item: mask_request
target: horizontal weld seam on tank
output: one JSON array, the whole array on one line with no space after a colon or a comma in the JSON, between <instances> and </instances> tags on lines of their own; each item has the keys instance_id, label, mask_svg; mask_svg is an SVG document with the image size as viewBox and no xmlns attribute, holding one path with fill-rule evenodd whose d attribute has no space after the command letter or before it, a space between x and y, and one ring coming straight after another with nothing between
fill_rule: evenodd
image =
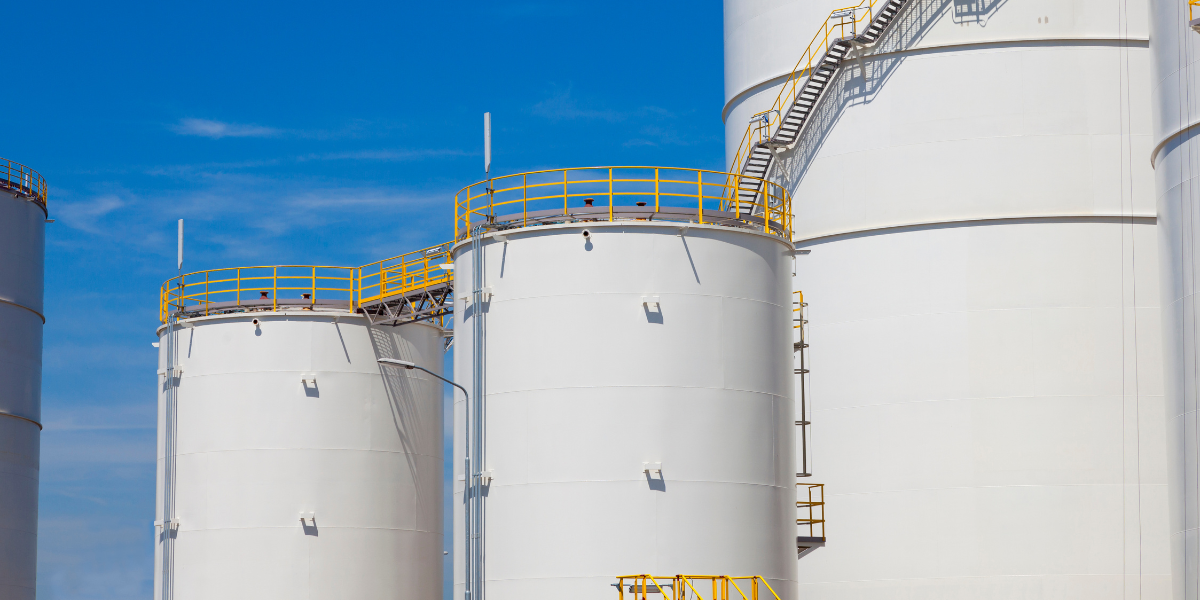
<instances>
[{"instance_id":1,"label":"horizontal weld seam on tank","mask_svg":"<svg viewBox=\"0 0 1200 600\"><path fill-rule=\"evenodd\" d=\"M260 447L250 448L240 448L225 450L211 450L187 452L176 452L174 456L197 456L202 455L247 452L285 452L308 451L382 453L431 458L441 460L445 455L440 455L392 450L355 448L336 448L313 446L293 447L264 448ZM163 459L160 455L159 460Z\"/></svg>"},{"instance_id":2,"label":"horizontal weld seam on tank","mask_svg":"<svg viewBox=\"0 0 1200 600\"><path fill-rule=\"evenodd\" d=\"M915 56L924 53L937 53L962 49L981 49L1015 47L1061 46L1066 45L1081 47L1100 45L1129 44L1133 46L1149 45L1149 38L1036 38L983 41L927 46L898 51L866 54L861 58L885 58L897 55ZM722 122L725 123L733 105L748 96L782 82L789 78L794 73L786 72L760 80L745 87L728 100L722 110Z\"/></svg>"},{"instance_id":3,"label":"horizontal weld seam on tank","mask_svg":"<svg viewBox=\"0 0 1200 600\"><path fill-rule=\"evenodd\" d=\"M317 528L330 529L355 530L355 529L374 530L411 531L425 533L443 533L434 529L429 529L398 527L364 526L344 525L322 525L318 517L317 524ZM196 532L219 531L231 531L261 529L287 529L294 528L296 525L252 525L240 527L198 527L193 529L183 528L184 531Z\"/></svg>"},{"instance_id":4,"label":"horizontal weld seam on tank","mask_svg":"<svg viewBox=\"0 0 1200 600\"><path fill-rule=\"evenodd\" d=\"M33 424L37 426L39 430L43 430L43 425L37 421L29 418L11 413L4 411L0 411L0 417L7 417L16 419L28 422Z\"/></svg>"},{"instance_id":5,"label":"horizontal weld seam on tank","mask_svg":"<svg viewBox=\"0 0 1200 600\"><path fill-rule=\"evenodd\" d=\"M922 403L947 402L957 402L987 400L1003 401L1007 400L1042 399L1088 399L1097 397L1097 394L1076 394L1070 395L1059 394L1055 395L1029 395L995 396L959 397L951 398L920 399L897 402L889 402L873 404L855 405L821 408L813 408L814 412L829 412L845 410L856 410L883 407L901 406ZM1161 397L1163 395L1139 394L1143 397ZM1111 394L1115 396L1119 394Z\"/></svg>"},{"instance_id":6,"label":"horizontal weld seam on tank","mask_svg":"<svg viewBox=\"0 0 1200 600\"><path fill-rule=\"evenodd\" d=\"M1163 138L1155 145L1150 153L1150 159L1151 167L1155 168L1158 155L1167 144L1173 139L1194 128L1200 124L1200 118L1182 126L1173 132Z\"/></svg>"},{"instance_id":7,"label":"horizontal weld seam on tank","mask_svg":"<svg viewBox=\"0 0 1200 600\"><path fill-rule=\"evenodd\" d=\"M575 483L604 483L623 484L631 482L645 482L645 475L638 477L633 477L622 479L592 479L554 480L516 483L503 483L496 479L491 485L499 487L512 487L546 485L555 485ZM794 487L795 483L791 481L786 483L776 484L729 480L705 479L688 479L673 477L668 480L672 483L702 483L721 484L786 489Z\"/></svg>"},{"instance_id":8,"label":"horizontal weld seam on tank","mask_svg":"<svg viewBox=\"0 0 1200 600\"><path fill-rule=\"evenodd\" d=\"M1098 486L1122 487L1129 484L1118 482L1108 483L1099 482L1095 483L1067 483L1033 484L982 485L976 486L956 486L932 488L901 488L870 491L833 493L827 494L831 497L836 497L914 492L950 491L965 490L988 489L1029 488L1091 487ZM1166 485L1164 484L1139 484L1144 486L1153 485Z\"/></svg>"},{"instance_id":9,"label":"horizontal weld seam on tank","mask_svg":"<svg viewBox=\"0 0 1200 600\"><path fill-rule=\"evenodd\" d=\"M31 312L38 316L42 321L44 325L46 322L44 315L36 310L24 305L2 298L0 298L0 303L22 308Z\"/></svg>"},{"instance_id":10,"label":"horizontal weld seam on tank","mask_svg":"<svg viewBox=\"0 0 1200 600\"><path fill-rule=\"evenodd\" d=\"M783 305L766 301L761 299L717 294L702 294L683 292L610 292L599 291L595 292L586 292L563 294L553 294L516 297L507 297L501 298L494 295L491 302L501 303L507 301L552 298L608 296L616 296L621 295L635 297L641 297L648 293L654 293L665 298L674 297L699 297L743 300L777 307L786 308L790 311L793 305Z\"/></svg>"},{"instance_id":11,"label":"horizontal weld seam on tank","mask_svg":"<svg viewBox=\"0 0 1200 600\"><path fill-rule=\"evenodd\" d=\"M1115 222L1128 219L1157 221L1157 214L1134 213L1132 214L1062 214L967 218L907 223L833 232L794 240L794 244L807 244L815 242L827 242L839 237L890 233L896 230L947 226L981 226L1016 221L1042 221L1065 220L1080 222Z\"/></svg>"},{"instance_id":12,"label":"horizontal weld seam on tank","mask_svg":"<svg viewBox=\"0 0 1200 600\"><path fill-rule=\"evenodd\" d=\"M595 385L565 386L519 389L493 392L489 390L487 397L491 397L517 393L522 393L561 390L590 389L608 389L647 388L661 389L666 388L689 390L716 390L740 392L783 398L792 398L788 395L762 391L728 387L706 386L655 385L651 384L624 384L622 385Z\"/></svg>"},{"instance_id":13,"label":"horizontal weld seam on tank","mask_svg":"<svg viewBox=\"0 0 1200 600\"><path fill-rule=\"evenodd\" d=\"M883 320L891 321L895 319L941 315L957 315L971 313L984 313L1006 311L1026 311L1095 309L1095 306L1075 305L1062 305L1058 306L1036 306L1001 308L972 309L890 314L878 317L872 317L860 319L851 319L839 321L820 321L819 325L824 328L832 326L859 323L865 323ZM1140 305L1132 308L1146 308Z\"/></svg>"}]
</instances>

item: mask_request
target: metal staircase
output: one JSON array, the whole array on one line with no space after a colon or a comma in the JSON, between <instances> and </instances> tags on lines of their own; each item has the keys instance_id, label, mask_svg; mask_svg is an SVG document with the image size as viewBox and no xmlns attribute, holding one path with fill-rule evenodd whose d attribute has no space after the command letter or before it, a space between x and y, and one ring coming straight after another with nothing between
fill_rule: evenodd
<instances>
[{"instance_id":1,"label":"metal staircase","mask_svg":"<svg viewBox=\"0 0 1200 600\"><path fill-rule=\"evenodd\" d=\"M910 0L863 0L858 5L833 11L812 40L770 109L753 115L729 171L742 175L733 186L742 212L751 211L760 192L761 179L765 178L775 158L775 150L792 146L799 138L812 112L853 48L872 45L880 38Z\"/></svg>"}]
</instances>

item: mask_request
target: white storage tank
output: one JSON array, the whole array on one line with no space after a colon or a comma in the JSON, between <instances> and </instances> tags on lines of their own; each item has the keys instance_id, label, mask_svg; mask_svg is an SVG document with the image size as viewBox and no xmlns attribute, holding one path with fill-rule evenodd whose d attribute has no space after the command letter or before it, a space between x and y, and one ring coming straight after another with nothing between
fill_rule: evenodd
<instances>
[{"instance_id":1,"label":"white storage tank","mask_svg":"<svg viewBox=\"0 0 1200 600\"><path fill-rule=\"evenodd\" d=\"M47 214L45 183L41 176L23 165L0 158L0 599L31 600L35 597L37 541L41 390L42 339L43 333L44 231Z\"/></svg>"},{"instance_id":2,"label":"white storage tank","mask_svg":"<svg viewBox=\"0 0 1200 600\"><path fill-rule=\"evenodd\" d=\"M783 600L795 599L795 491L791 303L791 246L785 237L742 223L708 196L702 218L693 198L667 197L668 180L689 182L672 188L679 193L696 195L698 171L585 169L512 176L469 188L460 194L460 242L453 249L456 294L455 379L474 394L484 389L483 522L484 590L468 590L464 489L473 477L465 472L468 407L460 393L455 401L455 598L506 600L555 597L606 600L616 596L615 576L641 573L666 574L762 575ZM464 236L481 222L489 228L477 241ZM467 194L474 196L471 225L465 220ZM483 332L483 362L476 362L479 333ZM542 200L504 204L507 199L540 196ZM491 203L485 185L497 190Z\"/></svg>"},{"instance_id":3,"label":"white storage tank","mask_svg":"<svg viewBox=\"0 0 1200 600\"><path fill-rule=\"evenodd\" d=\"M1200 336L1196 328L1197 307L1196 286L1200 272L1196 215L1200 214L1200 127L1200 87L1197 83L1200 34L1189 28L1189 21L1200 18L1200 12L1183 2L1150 0L1152 108L1154 125L1152 150L1136 157L1140 162L1148 159L1154 166L1157 197L1159 244L1162 267L1163 334L1170 499L1170 545L1173 568L1172 598L1180 600L1200 598L1200 538L1196 528L1200 518L1200 498L1195 491L1200 470L1199 397L1197 367Z\"/></svg>"},{"instance_id":4,"label":"white storage tank","mask_svg":"<svg viewBox=\"0 0 1200 600\"><path fill-rule=\"evenodd\" d=\"M1146 1L1104 3L1069 0L910 0L876 44L851 48L794 143L777 145L768 178L786 183L795 200L796 246L812 253L797 258L797 284L809 306L813 480L826 483L828 545L799 560L800 591L808 599L1163 597L1168 593L1167 510L1155 207L1149 159L1153 145L1147 92L1162 75L1150 76ZM809 41L870 33L863 22L856 31L825 28L839 1L725 0L727 149L731 162L754 114L770 109Z\"/></svg>"},{"instance_id":5,"label":"white storage tank","mask_svg":"<svg viewBox=\"0 0 1200 600\"><path fill-rule=\"evenodd\" d=\"M353 309L347 293L327 292L319 276L298 285L269 274L258 280L245 269L187 275L186 299L179 301L178 279L164 285L164 313L173 323L160 327L158 526L156 530L156 597L160 599L297 599L385 598L434 600L442 597L443 384L420 371L380 367L377 358L407 359L440 374L443 360L442 328L428 323L375 327ZM242 292L216 296L217 280L234 280Z\"/></svg>"}]
</instances>

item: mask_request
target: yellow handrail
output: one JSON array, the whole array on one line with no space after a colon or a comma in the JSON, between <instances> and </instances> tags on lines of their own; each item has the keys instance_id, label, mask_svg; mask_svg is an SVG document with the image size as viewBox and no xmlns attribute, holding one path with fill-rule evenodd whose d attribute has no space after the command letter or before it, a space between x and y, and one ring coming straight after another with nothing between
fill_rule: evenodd
<instances>
[{"instance_id":1,"label":"yellow handrail","mask_svg":"<svg viewBox=\"0 0 1200 600\"><path fill-rule=\"evenodd\" d=\"M406 295L427 288L450 283L453 272L441 266L449 264L449 242L358 267L291 265L222 268L184 274L164 282L160 289L160 321L165 324L173 313L186 312L200 316L221 312L251 308L278 310L280 306L333 309L354 312L365 303Z\"/></svg>"},{"instance_id":2,"label":"yellow handrail","mask_svg":"<svg viewBox=\"0 0 1200 600\"><path fill-rule=\"evenodd\" d=\"M475 225L488 224L505 229L568 221L679 220L752 228L790 239L792 231L791 198L783 187L767 180L718 171L669 167L613 166L546 170L515 174L478 182L462 189L455 196L455 240L466 239ZM742 198L735 193L742 180L753 180L761 189L752 199Z\"/></svg>"},{"instance_id":3,"label":"yellow handrail","mask_svg":"<svg viewBox=\"0 0 1200 600\"><path fill-rule=\"evenodd\" d=\"M688 598L686 590L691 589L692 597L698 600L767 600L771 598L780 600L777 594L764 577L756 575L752 576L696 575L653 576L649 574L617 575L617 586L620 600L624 600L627 590L632 594L632 600L649 600L649 594L656 594L655 598L663 600L684 600ZM707 597L695 585L701 582L707 582L712 594ZM739 580L748 585L745 591L738 584ZM737 592L737 597L730 594L730 586ZM629 589L626 588L626 580L630 580ZM666 582L660 584L658 580Z\"/></svg>"},{"instance_id":4,"label":"yellow handrail","mask_svg":"<svg viewBox=\"0 0 1200 600\"><path fill-rule=\"evenodd\" d=\"M1200 0L1188 0L1189 18L1189 22L1194 20L1193 9L1198 6L1200 6Z\"/></svg>"},{"instance_id":5,"label":"yellow handrail","mask_svg":"<svg viewBox=\"0 0 1200 600\"><path fill-rule=\"evenodd\" d=\"M808 511L806 515L796 519L797 524L803 526L807 525L809 529L809 537L820 538L825 538L825 521L824 508L825 504L823 490L824 484L797 483L797 488L804 488L807 493L807 498L796 502L797 508Z\"/></svg>"},{"instance_id":6,"label":"yellow handrail","mask_svg":"<svg viewBox=\"0 0 1200 600\"><path fill-rule=\"evenodd\" d=\"M43 177L36 171L25 165L6 159L0 158L0 189L7 189L28 197L44 208L47 208L47 186Z\"/></svg>"},{"instance_id":7,"label":"yellow handrail","mask_svg":"<svg viewBox=\"0 0 1200 600\"><path fill-rule=\"evenodd\" d=\"M365 265L357 269L357 285L356 292L359 305L399 294L404 294L414 290L445 284L452 280L452 271L441 267L451 263L449 252L452 243L443 243Z\"/></svg>"},{"instance_id":8,"label":"yellow handrail","mask_svg":"<svg viewBox=\"0 0 1200 600\"><path fill-rule=\"evenodd\" d=\"M797 94L802 90L801 81L807 78L817 64L828 51L832 43L858 34L860 24L868 26L874 20L879 3L885 5L891 0L861 0L858 4L833 10L815 34L789 75L771 107L752 116L731 164L730 173L740 173L753 145L770 139L772 131L777 130L783 117L795 101Z\"/></svg>"},{"instance_id":9,"label":"yellow handrail","mask_svg":"<svg viewBox=\"0 0 1200 600\"><path fill-rule=\"evenodd\" d=\"M315 306L320 301L332 300L345 303L347 310L353 310L354 296L355 269L350 267L304 265L281 265L222 268L184 274L164 282L160 289L160 321L165 323L172 313L188 310L204 315L230 307L259 307L277 310L282 302L288 306ZM280 298L280 292L297 292L298 298Z\"/></svg>"}]
</instances>

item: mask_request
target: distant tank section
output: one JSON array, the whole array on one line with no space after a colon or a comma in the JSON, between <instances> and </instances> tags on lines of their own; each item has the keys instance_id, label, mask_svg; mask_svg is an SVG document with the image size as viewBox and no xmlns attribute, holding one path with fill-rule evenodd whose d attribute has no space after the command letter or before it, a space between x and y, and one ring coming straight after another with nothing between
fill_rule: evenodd
<instances>
[{"instance_id":1,"label":"distant tank section","mask_svg":"<svg viewBox=\"0 0 1200 600\"><path fill-rule=\"evenodd\" d=\"M807 302L812 473L826 483L826 502L836 507L837 541L799 562L799 586L812 599L1083 597L1120 590L1161 598L1169 585L1163 440L1155 213L1147 153L1153 145L1149 112L1139 98L1168 73L1148 70L1147 2L868 0L858 3L725 0L726 146L732 172L785 182L794 199L798 256L796 284Z\"/></svg>"},{"instance_id":2,"label":"distant tank section","mask_svg":"<svg viewBox=\"0 0 1200 600\"><path fill-rule=\"evenodd\" d=\"M0 597L15 600L31 600L35 597L36 577L39 466L41 419L41 379L44 312L43 308L45 227L47 220L47 186L41 175L27 166L0 158Z\"/></svg>"},{"instance_id":3,"label":"distant tank section","mask_svg":"<svg viewBox=\"0 0 1200 600\"><path fill-rule=\"evenodd\" d=\"M1166 407L1169 507L1170 558L1174 567L1170 596L1176 600L1194 600L1200 596L1200 544L1196 527L1200 519L1200 500L1195 489L1200 476L1200 411L1200 376L1196 370L1200 359L1200 334L1197 330L1198 300L1196 293L1200 275L1198 219L1200 208L1200 94L1197 67L1200 62L1200 18L1200 1L1150 0L1150 15L1153 130L1151 151L1133 157L1139 162L1148 159L1154 168L1158 218L1158 246L1162 263L1161 290Z\"/></svg>"},{"instance_id":4,"label":"distant tank section","mask_svg":"<svg viewBox=\"0 0 1200 600\"><path fill-rule=\"evenodd\" d=\"M320 599L363 598L434 600L442 597L443 532L443 384L419 371L381 368L380 358L407 360L440 374L445 346L438 305L421 300L447 287L450 272L437 268L447 253L436 248L361 267L280 266L225 269L186 274L162 285L159 378L158 512L156 518L156 596L158 600L296 598Z\"/></svg>"},{"instance_id":5,"label":"distant tank section","mask_svg":"<svg viewBox=\"0 0 1200 600\"><path fill-rule=\"evenodd\" d=\"M736 195L740 177L726 173L647 167L608 167L531 172L484 181L461 190L456 201L456 245L452 248L456 290L455 375L471 396L455 400L455 599L615 598L614 585L647 585L647 574L708 573L711 577L676 581L714 590L740 585L755 598L795 599L796 489L791 272L792 261L790 197L777 185L757 179L758 194Z\"/></svg>"}]
</instances>

